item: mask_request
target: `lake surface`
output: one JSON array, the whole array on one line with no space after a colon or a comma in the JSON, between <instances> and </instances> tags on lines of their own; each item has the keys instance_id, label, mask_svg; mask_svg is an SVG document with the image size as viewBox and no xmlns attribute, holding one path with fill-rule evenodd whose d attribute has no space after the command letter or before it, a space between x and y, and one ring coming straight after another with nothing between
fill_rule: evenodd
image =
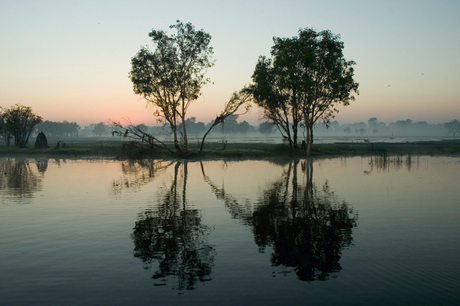
<instances>
[{"instance_id":1,"label":"lake surface","mask_svg":"<svg viewBox=\"0 0 460 306\"><path fill-rule=\"evenodd\" d=\"M71 160L0 158L0 305L300 305L460 305L460 157L403 157L367 157L303 160L173 162L153 160L126 162L106 160Z\"/></svg>"}]
</instances>

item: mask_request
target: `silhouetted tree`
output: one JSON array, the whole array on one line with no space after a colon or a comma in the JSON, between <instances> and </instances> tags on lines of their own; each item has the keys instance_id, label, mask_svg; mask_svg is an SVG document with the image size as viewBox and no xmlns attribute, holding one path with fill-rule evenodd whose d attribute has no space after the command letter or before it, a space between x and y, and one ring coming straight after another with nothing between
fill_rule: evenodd
<instances>
[{"instance_id":1,"label":"silhouetted tree","mask_svg":"<svg viewBox=\"0 0 460 306\"><path fill-rule=\"evenodd\" d=\"M206 69L213 66L211 59L212 49L209 45L212 36L202 30L197 31L191 23L184 24L178 20L175 25L169 27L175 29L177 34L169 36L162 30L152 30L149 34L156 46L154 53L144 46L131 60L132 67L130 74L134 92L144 97L155 109L155 115L169 123L174 136L174 146L178 153L187 153L187 135L185 121L186 112L191 103L199 97L201 87L210 81L204 77ZM178 127L182 122L182 149L179 145Z\"/></svg>"},{"instance_id":2,"label":"silhouetted tree","mask_svg":"<svg viewBox=\"0 0 460 306\"><path fill-rule=\"evenodd\" d=\"M107 125L106 125L102 122L101 122L94 126L93 133L98 136L103 136L101 135L107 134Z\"/></svg>"},{"instance_id":3,"label":"silhouetted tree","mask_svg":"<svg viewBox=\"0 0 460 306\"><path fill-rule=\"evenodd\" d=\"M275 126L270 122L263 122L259 124L259 128L258 129L260 133L265 134L273 134L274 132L273 127Z\"/></svg>"},{"instance_id":4,"label":"silhouetted tree","mask_svg":"<svg viewBox=\"0 0 460 306\"><path fill-rule=\"evenodd\" d=\"M452 133L453 137L455 137L457 132L459 132L460 130L460 121L458 120L454 120L447 122L443 125L448 129L449 133Z\"/></svg>"},{"instance_id":5,"label":"silhouetted tree","mask_svg":"<svg viewBox=\"0 0 460 306\"><path fill-rule=\"evenodd\" d=\"M4 115L0 114L0 135L3 139L8 147L9 145L10 147L11 140L13 136L12 135L9 130L5 128L5 126L3 116Z\"/></svg>"},{"instance_id":6,"label":"silhouetted tree","mask_svg":"<svg viewBox=\"0 0 460 306\"><path fill-rule=\"evenodd\" d=\"M376 117L373 117L369 119L368 122L369 127L374 127L376 124L377 126L378 120Z\"/></svg>"},{"instance_id":7,"label":"silhouetted tree","mask_svg":"<svg viewBox=\"0 0 460 306\"><path fill-rule=\"evenodd\" d=\"M41 123L37 126L38 130L42 131L49 136L72 136L70 137L78 136L78 131L81 127L75 122L67 122L69 121L58 122L48 121L48 120Z\"/></svg>"},{"instance_id":8,"label":"silhouetted tree","mask_svg":"<svg viewBox=\"0 0 460 306\"><path fill-rule=\"evenodd\" d=\"M298 37L288 38L274 38L274 45L271 50L272 60L260 57L252 77L254 84L248 88L254 95L256 103L262 107L264 117L280 127L289 141L291 147L298 148L297 139L297 131L299 123L303 121L306 129L307 155L309 154L313 140L313 127L320 119L328 123L337 111L336 104L348 105L350 101L355 99L351 92L358 93L358 83L353 80L355 63L344 59L342 52L344 45L339 36L327 31L317 32L311 29L300 29ZM292 137L290 132L292 128Z\"/></svg>"},{"instance_id":9,"label":"silhouetted tree","mask_svg":"<svg viewBox=\"0 0 460 306\"><path fill-rule=\"evenodd\" d=\"M2 109L3 126L3 130L7 133L6 138L10 135L14 137L16 147L26 147L28 144L29 138L32 132L37 125L42 121L42 117L39 116L33 113L31 107L27 107L19 104L16 105L8 109ZM9 144L9 140L7 140L7 144Z\"/></svg>"},{"instance_id":10,"label":"silhouetted tree","mask_svg":"<svg viewBox=\"0 0 460 306\"><path fill-rule=\"evenodd\" d=\"M413 122L411 119L408 119L404 120L399 120L395 122L390 123L390 126L391 130L399 135L410 135L412 132L413 126Z\"/></svg>"},{"instance_id":11,"label":"silhouetted tree","mask_svg":"<svg viewBox=\"0 0 460 306\"><path fill-rule=\"evenodd\" d=\"M140 124L136 126L136 128L143 132L147 132L148 128L145 124Z\"/></svg>"}]
</instances>

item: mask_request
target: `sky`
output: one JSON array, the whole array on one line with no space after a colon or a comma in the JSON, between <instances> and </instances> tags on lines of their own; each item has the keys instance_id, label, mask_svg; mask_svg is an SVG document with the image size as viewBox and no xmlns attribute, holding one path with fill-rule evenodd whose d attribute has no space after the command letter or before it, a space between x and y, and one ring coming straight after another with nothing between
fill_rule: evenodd
<instances>
[{"instance_id":1,"label":"sky","mask_svg":"<svg viewBox=\"0 0 460 306\"><path fill-rule=\"evenodd\" d=\"M359 95L347 107L340 107L335 119L342 123L365 122L373 116L386 123L408 119L433 123L441 123L460 118L460 0L423 0L349 1L333 0L233 1L229 0L161 1L100 1L0 0L0 107L9 108L17 103L28 106L45 120L58 121L74 121L83 126L94 123L128 119L137 124L153 125L157 122L145 100L133 93L132 84L128 76L131 66L131 59L143 45L156 49L147 34L153 29L169 31L169 26L179 20L185 23L190 22L198 29L202 29L211 35L215 64L205 75L213 81L202 89L202 95L189 109L188 116L207 123L214 119L233 92L249 84L259 55L269 56L274 37L294 37L301 28L312 28L317 31L328 30L339 35L344 43L344 58L356 62L354 79L359 83ZM239 118L255 125L260 123L260 110L253 106L250 113Z\"/></svg>"}]
</instances>

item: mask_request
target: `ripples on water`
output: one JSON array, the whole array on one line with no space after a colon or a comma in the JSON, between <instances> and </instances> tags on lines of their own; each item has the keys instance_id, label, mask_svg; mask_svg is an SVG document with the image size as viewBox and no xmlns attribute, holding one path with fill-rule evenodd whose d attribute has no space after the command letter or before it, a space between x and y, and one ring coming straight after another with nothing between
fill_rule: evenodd
<instances>
[{"instance_id":1,"label":"ripples on water","mask_svg":"<svg viewBox=\"0 0 460 306\"><path fill-rule=\"evenodd\" d=\"M131 161L20 159L0 159L0 229L0 297L3 304L171 304L314 304L385 305L458 304L460 300L456 291L460 283L458 254L460 210L458 206L460 162L458 158L396 156L388 157L376 156L315 160L230 161L178 162L154 160Z\"/></svg>"}]
</instances>

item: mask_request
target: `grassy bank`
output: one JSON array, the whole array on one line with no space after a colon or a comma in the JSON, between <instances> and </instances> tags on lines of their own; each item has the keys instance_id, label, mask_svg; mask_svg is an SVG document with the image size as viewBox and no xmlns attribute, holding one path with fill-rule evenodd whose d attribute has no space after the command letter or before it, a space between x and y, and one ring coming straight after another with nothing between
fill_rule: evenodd
<instances>
[{"instance_id":1,"label":"grassy bank","mask_svg":"<svg viewBox=\"0 0 460 306\"><path fill-rule=\"evenodd\" d=\"M52 143L51 147L47 149L23 148L8 147L4 145L0 146L0 156L18 155L29 156L65 156L69 157L130 158L146 157L163 158L252 158L285 157L295 156L300 157L305 157L305 152L292 150L285 144L243 143L230 143L225 146L221 143L207 143L200 157L198 144L189 143L189 154L182 156L173 154L141 152L137 149L122 149L123 142L118 140L103 140L67 141L58 147ZM311 156L318 157L348 156L381 154L394 155L403 154L460 156L460 140L445 140L441 141L431 141L408 143L349 143L315 144L312 149Z\"/></svg>"}]
</instances>

